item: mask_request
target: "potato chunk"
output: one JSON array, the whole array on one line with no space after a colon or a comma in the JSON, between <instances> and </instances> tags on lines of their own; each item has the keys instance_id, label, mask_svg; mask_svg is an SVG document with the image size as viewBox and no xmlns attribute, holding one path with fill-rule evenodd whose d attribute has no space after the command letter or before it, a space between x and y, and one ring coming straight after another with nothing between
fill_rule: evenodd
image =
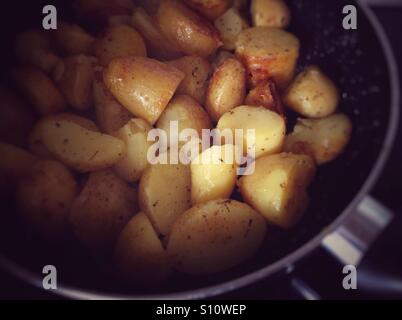
<instances>
[{"instance_id":1,"label":"potato chunk","mask_svg":"<svg viewBox=\"0 0 402 320\"><path fill-rule=\"evenodd\" d=\"M227 270L243 262L255 254L261 245L266 235L266 225L264 218L246 204L232 200L216 200L197 205L181 215L175 223L170 236L167 249L171 263L175 269L188 274L211 274Z\"/></svg>"},{"instance_id":2,"label":"potato chunk","mask_svg":"<svg viewBox=\"0 0 402 320\"><path fill-rule=\"evenodd\" d=\"M301 154L305 154L309 155L316 160L317 164L324 164L334 160L344 151L351 137L352 129L352 124L350 120L346 115L340 114L336 114L326 118L311 120L303 119L299 119L292 133L286 137L285 143L284 147L286 151Z\"/></svg>"},{"instance_id":3,"label":"potato chunk","mask_svg":"<svg viewBox=\"0 0 402 320\"><path fill-rule=\"evenodd\" d=\"M155 60L141 57L126 57L114 59L104 71L104 82L108 88L119 102L136 116L147 121L152 125L157 121L175 92L180 83L184 78L184 74L175 68Z\"/></svg>"},{"instance_id":4,"label":"potato chunk","mask_svg":"<svg viewBox=\"0 0 402 320\"><path fill-rule=\"evenodd\" d=\"M285 31L279 29L267 27L254 27L243 31L239 36L236 46L236 55L244 64L248 70L249 78L249 84L254 87L260 82L272 78L277 86L281 89L286 88L293 78L297 61L299 56L300 44L299 40L293 35Z\"/></svg>"},{"instance_id":5,"label":"potato chunk","mask_svg":"<svg viewBox=\"0 0 402 320\"><path fill-rule=\"evenodd\" d=\"M291 14L289 8L283 0L251 0L251 13L253 24L254 26L258 26L280 28L285 28L289 25L291 18Z\"/></svg>"},{"instance_id":6,"label":"potato chunk","mask_svg":"<svg viewBox=\"0 0 402 320\"><path fill-rule=\"evenodd\" d=\"M55 32L55 38L59 48L61 49L64 54L69 55L92 54L95 38L78 25L74 24L70 24L65 22L59 22L57 30Z\"/></svg>"},{"instance_id":7,"label":"potato chunk","mask_svg":"<svg viewBox=\"0 0 402 320\"><path fill-rule=\"evenodd\" d=\"M335 84L316 66L306 68L301 74L299 74L287 90L283 101L294 111L308 118L321 118L329 116L335 112L340 100L340 94Z\"/></svg>"},{"instance_id":8,"label":"potato chunk","mask_svg":"<svg viewBox=\"0 0 402 320\"><path fill-rule=\"evenodd\" d=\"M245 100L246 105L258 106L262 106L269 110L273 111L281 115L285 116L285 111L278 91L274 82L270 80L266 80L268 81L263 81L259 83L256 87L250 90Z\"/></svg>"},{"instance_id":9,"label":"potato chunk","mask_svg":"<svg viewBox=\"0 0 402 320\"><path fill-rule=\"evenodd\" d=\"M290 228L299 222L308 204L308 197L306 189L312 181L315 173L315 167L314 160L308 156L282 153L281 154L265 156L256 160L254 173L241 178L239 182L240 191L245 201L259 212L271 223L286 228Z\"/></svg>"}]
</instances>

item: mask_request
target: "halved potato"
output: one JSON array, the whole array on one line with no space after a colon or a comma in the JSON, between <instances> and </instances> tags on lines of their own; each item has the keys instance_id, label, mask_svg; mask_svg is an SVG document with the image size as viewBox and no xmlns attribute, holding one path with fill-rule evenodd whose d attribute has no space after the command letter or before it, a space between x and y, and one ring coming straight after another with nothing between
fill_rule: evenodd
<instances>
[{"instance_id":1,"label":"halved potato","mask_svg":"<svg viewBox=\"0 0 402 320\"><path fill-rule=\"evenodd\" d=\"M156 20L160 30L169 41L174 45L176 49L181 51L189 55L198 55L202 57L208 57L214 53L220 45L220 41L218 32L211 23L190 9L184 4L177 0L165 0L160 3L156 16Z\"/></svg>"},{"instance_id":2,"label":"halved potato","mask_svg":"<svg viewBox=\"0 0 402 320\"><path fill-rule=\"evenodd\" d=\"M264 27L254 27L243 31L239 36L236 46L236 55L244 64L248 70L249 78L249 84L254 87L261 81L272 78L277 86L281 89L286 88L293 78L297 61L299 56L300 44L299 40L293 35L285 31L276 28Z\"/></svg>"},{"instance_id":3,"label":"halved potato","mask_svg":"<svg viewBox=\"0 0 402 320\"><path fill-rule=\"evenodd\" d=\"M343 114L336 114L326 118L313 120L299 119L292 133L286 137L285 143L284 147L286 151L301 154L307 154L316 160L317 164L324 164L334 160L343 152L351 138L352 128L352 124L349 118Z\"/></svg>"},{"instance_id":4,"label":"halved potato","mask_svg":"<svg viewBox=\"0 0 402 320\"><path fill-rule=\"evenodd\" d=\"M254 89L250 90L244 102L248 105L258 106L262 106L269 110L276 112L281 115L285 115L285 111L279 94L275 84L272 80L261 81Z\"/></svg>"},{"instance_id":5,"label":"halved potato","mask_svg":"<svg viewBox=\"0 0 402 320\"><path fill-rule=\"evenodd\" d=\"M75 234L82 244L89 249L96 250L107 249L114 245L114 243L121 231L137 211L136 196L136 190L128 186L129 185L116 176L112 170L105 170L97 172L91 174L79 196L75 200L72 206L71 211L70 222L74 229Z\"/></svg>"},{"instance_id":6,"label":"halved potato","mask_svg":"<svg viewBox=\"0 0 402 320\"><path fill-rule=\"evenodd\" d=\"M65 22L58 22L58 26L55 32L55 39L59 47L65 55L92 54L95 38L78 25L74 24L70 24Z\"/></svg>"},{"instance_id":7,"label":"halved potato","mask_svg":"<svg viewBox=\"0 0 402 320\"><path fill-rule=\"evenodd\" d=\"M56 158L65 164L81 172L95 171L107 168L112 166L120 160L125 155L125 146L124 142L114 137L89 130L77 124L67 120L60 120L49 118L44 121L42 129L42 135L43 143L47 150Z\"/></svg>"},{"instance_id":8,"label":"halved potato","mask_svg":"<svg viewBox=\"0 0 402 320\"><path fill-rule=\"evenodd\" d=\"M147 121L152 125L157 121L175 92L180 83L184 78L184 74L175 68L168 65L152 59L141 57L126 57L114 59L104 71L104 81L106 85L119 102L136 116Z\"/></svg>"},{"instance_id":9,"label":"halved potato","mask_svg":"<svg viewBox=\"0 0 402 320\"><path fill-rule=\"evenodd\" d=\"M282 153L283 154L271 155L262 157L256 160L253 174L242 177L239 182L240 190L244 200L259 212L271 223L286 228L290 228L299 222L308 204L308 197L306 189L312 181L315 173L315 164L313 159L308 156Z\"/></svg>"},{"instance_id":10,"label":"halved potato","mask_svg":"<svg viewBox=\"0 0 402 320\"><path fill-rule=\"evenodd\" d=\"M0 172L5 174L10 175L15 178L19 178L26 174L35 163L37 159L34 155L21 148L1 142L0 143L0 155L1 153L0 162Z\"/></svg>"},{"instance_id":11,"label":"halved potato","mask_svg":"<svg viewBox=\"0 0 402 320\"><path fill-rule=\"evenodd\" d=\"M191 185L190 166L179 164L157 164L149 166L142 176L139 187L139 202L141 210L148 216L158 233L163 236L168 236L175 221L181 214L191 207Z\"/></svg>"},{"instance_id":12,"label":"halved potato","mask_svg":"<svg viewBox=\"0 0 402 320\"><path fill-rule=\"evenodd\" d=\"M285 119L276 113L266 109L263 107L241 106L228 112L222 116L218 123L217 127L223 134L223 130L227 129L231 130L233 138L235 135L235 130L243 130L243 153L251 156L254 152L256 158L260 157L264 155L277 153L282 151L284 141L286 132ZM254 142L248 141L249 139L247 132L249 130L254 130Z\"/></svg>"},{"instance_id":13,"label":"halved potato","mask_svg":"<svg viewBox=\"0 0 402 320\"><path fill-rule=\"evenodd\" d=\"M242 63L235 59L227 59L214 73L210 81L206 97L206 109L213 120L217 122L221 117L222 115L236 107L243 104L246 94L246 71Z\"/></svg>"},{"instance_id":14,"label":"halved potato","mask_svg":"<svg viewBox=\"0 0 402 320\"><path fill-rule=\"evenodd\" d=\"M169 240L167 250L172 266L179 271L190 274L211 274L227 270L243 262L255 254L265 238L266 232L266 223L263 217L246 204L232 200L216 200L197 205L180 216L174 225Z\"/></svg>"},{"instance_id":15,"label":"halved potato","mask_svg":"<svg viewBox=\"0 0 402 320\"><path fill-rule=\"evenodd\" d=\"M188 0L190 1L185 1L189 6L193 8L208 19L214 20L221 16L229 7L231 3L231 0Z\"/></svg>"},{"instance_id":16,"label":"halved potato","mask_svg":"<svg viewBox=\"0 0 402 320\"><path fill-rule=\"evenodd\" d=\"M289 9L284 0L251 0L251 14L254 27L255 26L261 26L279 28L285 28L289 25L291 18L291 14Z\"/></svg>"}]
</instances>

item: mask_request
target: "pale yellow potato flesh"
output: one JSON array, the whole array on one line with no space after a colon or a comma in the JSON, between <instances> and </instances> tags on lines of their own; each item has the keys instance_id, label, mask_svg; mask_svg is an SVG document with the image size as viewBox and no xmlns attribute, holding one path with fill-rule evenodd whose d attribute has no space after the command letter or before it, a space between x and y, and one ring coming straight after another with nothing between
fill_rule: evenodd
<instances>
[{"instance_id":1,"label":"pale yellow potato flesh","mask_svg":"<svg viewBox=\"0 0 402 320\"><path fill-rule=\"evenodd\" d=\"M279 28L285 28L289 25L291 18L291 14L289 9L284 0L251 0L251 14L254 27L255 26L259 26Z\"/></svg>"}]
</instances>

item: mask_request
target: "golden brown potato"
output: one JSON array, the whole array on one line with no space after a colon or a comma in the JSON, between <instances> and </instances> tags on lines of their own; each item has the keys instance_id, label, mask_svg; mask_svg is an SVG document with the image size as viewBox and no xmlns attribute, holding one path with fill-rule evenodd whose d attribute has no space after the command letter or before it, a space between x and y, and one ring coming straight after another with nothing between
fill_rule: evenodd
<instances>
[{"instance_id":1,"label":"golden brown potato","mask_svg":"<svg viewBox=\"0 0 402 320\"><path fill-rule=\"evenodd\" d=\"M254 89L250 90L245 100L246 105L258 106L262 106L269 110L276 112L281 115L285 116L285 111L278 91L274 82L270 80L260 82Z\"/></svg>"},{"instance_id":2,"label":"golden brown potato","mask_svg":"<svg viewBox=\"0 0 402 320\"><path fill-rule=\"evenodd\" d=\"M240 106L224 114L219 121L217 127L222 132L226 129L230 129L235 137L235 129L243 129L243 153L253 157L254 151L256 159L264 155L277 153L282 151L284 141L286 132L285 119L276 113L266 109L264 107ZM253 142L249 141L247 130L254 130L255 132Z\"/></svg>"},{"instance_id":3,"label":"golden brown potato","mask_svg":"<svg viewBox=\"0 0 402 320\"><path fill-rule=\"evenodd\" d=\"M142 174L149 164L147 156L148 150L152 143L147 140L148 132L153 129L145 120L139 119L132 119L123 127L113 134L117 138L125 142L126 146L126 154L114 167L117 174L123 179L129 182L135 182L139 180Z\"/></svg>"},{"instance_id":4,"label":"golden brown potato","mask_svg":"<svg viewBox=\"0 0 402 320\"><path fill-rule=\"evenodd\" d=\"M69 170L60 163L55 161L42 161L35 164L31 169L28 175L20 181L17 193L18 202L22 216L28 226L46 238L58 239L64 236L69 226L68 219L71 206L78 192L76 182Z\"/></svg>"},{"instance_id":5,"label":"golden brown potato","mask_svg":"<svg viewBox=\"0 0 402 320\"><path fill-rule=\"evenodd\" d=\"M242 16L236 8L231 8L216 19L214 24L217 29L224 44L223 48L227 50L233 50L236 48L236 44L238 37L241 32L249 27L247 22Z\"/></svg>"},{"instance_id":6,"label":"golden brown potato","mask_svg":"<svg viewBox=\"0 0 402 320\"><path fill-rule=\"evenodd\" d=\"M45 147L53 156L66 165L80 172L87 172L100 170L111 167L121 159L125 153L125 146L124 142L114 137L89 130L77 124L67 120L57 120L49 118L44 121L42 128L42 140Z\"/></svg>"},{"instance_id":7,"label":"golden brown potato","mask_svg":"<svg viewBox=\"0 0 402 320\"><path fill-rule=\"evenodd\" d=\"M19 178L26 174L38 159L35 156L28 152L18 147L13 146L6 143L0 142L0 155L1 153L0 162L0 172L5 174L10 175L15 178Z\"/></svg>"},{"instance_id":8,"label":"golden brown potato","mask_svg":"<svg viewBox=\"0 0 402 320\"><path fill-rule=\"evenodd\" d=\"M229 198L233 191L236 184L237 174L236 170L238 166L236 163L236 150L235 146L227 144L222 146L214 146L206 150L200 154L191 162L191 197L193 205L218 199Z\"/></svg>"},{"instance_id":9,"label":"golden brown potato","mask_svg":"<svg viewBox=\"0 0 402 320\"><path fill-rule=\"evenodd\" d=\"M291 14L289 8L283 0L251 0L251 13L253 24L254 26L258 26L280 28L285 28L289 25L291 18Z\"/></svg>"},{"instance_id":10,"label":"golden brown potato","mask_svg":"<svg viewBox=\"0 0 402 320\"><path fill-rule=\"evenodd\" d=\"M329 116L335 112L340 100L340 94L335 84L316 66L312 66L307 68L295 78L292 84L288 88L284 97L284 102L294 111L308 118L321 118Z\"/></svg>"},{"instance_id":11,"label":"golden brown potato","mask_svg":"<svg viewBox=\"0 0 402 320\"><path fill-rule=\"evenodd\" d=\"M94 37L78 25L74 24L70 24L65 22L58 22L58 26L55 32L55 39L58 46L65 55L92 54L93 50L94 41L95 41Z\"/></svg>"},{"instance_id":12,"label":"golden brown potato","mask_svg":"<svg viewBox=\"0 0 402 320\"><path fill-rule=\"evenodd\" d=\"M104 82L108 88L119 102L136 116L147 121L152 125L157 121L175 92L180 83L184 78L184 74L177 69L155 60L142 57L126 57L114 59L104 71Z\"/></svg>"},{"instance_id":13,"label":"golden brown potato","mask_svg":"<svg viewBox=\"0 0 402 320\"><path fill-rule=\"evenodd\" d=\"M222 115L236 107L243 104L246 94L246 71L242 63L235 59L227 59L214 73L210 81L206 97L206 109L213 120L217 122Z\"/></svg>"},{"instance_id":14,"label":"golden brown potato","mask_svg":"<svg viewBox=\"0 0 402 320\"><path fill-rule=\"evenodd\" d=\"M168 145L170 145L170 135L172 134L170 128L172 121L177 121L178 127L178 135L185 129L192 129L196 130L200 138L202 135L202 129L211 129L212 125L207 113L205 111L194 99L189 96L183 95L176 95L170 102L158 121L156 127L163 130L167 133L168 139Z\"/></svg>"},{"instance_id":15,"label":"golden brown potato","mask_svg":"<svg viewBox=\"0 0 402 320\"><path fill-rule=\"evenodd\" d=\"M259 212L271 223L286 228L290 228L299 222L308 204L309 200L306 189L312 181L315 173L315 167L314 160L307 156L282 153L274 155L265 156L256 160L254 171L251 175L245 175L239 181L240 190L244 200Z\"/></svg>"},{"instance_id":16,"label":"golden brown potato","mask_svg":"<svg viewBox=\"0 0 402 320\"><path fill-rule=\"evenodd\" d=\"M155 228L160 235L165 236L169 235L174 222L181 214L191 207L191 184L190 167L185 165L179 164L175 165L171 164L158 164L149 166L142 176L139 187L139 193L138 197L141 210L146 213Z\"/></svg>"},{"instance_id":17,"label":"golden brown potato","mask_svg":"<svg viewBox=\"0 0 402 320\"><path fill-rule=\"evenodd\" d=\"M266 232L266 224L264 218L246 204L232 200L216 200L195 206L180 216L174 224L169 240L167 251L173 267L179 271L190 274L211 274L227 270L245 261L255 254L265 238Z\"/></svg>"},{"instance_id":18,"label":"golden brown potato","mask_svg":"<svg viewBox=\"0 0 402 320\"><path fill-rule=\"evenodd\" d=\"M139 7L134 10L132 18L131 23L142 35L147 45L151 57L163 59L170 59L178 57L180 53L166 38L160 31L154 21L147 13L143 8Z\"/></svg>"},{"instance_id":19,"label":"golden brown potato","mask_svg":"<svg viewBox=\"0 0 402 320\"><path fill-rule=\"evenodd\" d=\"M231 0L191 0L187 1L183 1L204 16L209 19L214 20L221 16L229 7L231 3Z\"/></svg>"},{"instance_id":20,"label":"golden brown potato","mask_svg":"<svg viewBox=\"0 0 402 320\"><path fill-rule=\"evenodd\" d=\"M286 137L284 150L299 154L305 154L309 155L316 160L317 164L324 164L337 158L345 149L351 137L352 129L352 124L350 120L346 115L340 114L336 114L326 118L311 120L303 119L299 119L292 133Z\"/></svg>"},{"instance_id":21,"label":"golden brown potato","mask_svg":"<svg viewBox=\"0 0 402 320\"><path fill-rule=\"evenodd\" d=\"M66 108L66 103L60 92L46 74L34 67L17 67L12 70L12 77L29 102L35 107L36 111L42 115L47 115L61 112Z\"/></svg>"},{"instance_id":22,"label":"golden brown potato","mask_svg":"<svg viewBox=\"0 0 402 320\"><path fill-rule=\"evenodd\" d=\"M300 44L299 40L293 35L285 31L279 29L266 27L254 27L243 31L239 36L236 46L236 55L244 64L248 70L249 78L249 84L254 87L261 81L272 78L280 90L286 88L293 78L297 61L299 56Z\"/></svg>"},{"instance_id":23,"label":"golden brown potato","mask_svg":"<svg viewBox=\"0 0 402 320\"><path fill-rule=\"evenodd\" d=\"M109 26L103 35L95 41L95 55L99 60L100 64L106 67L112 59L128 56L136 56L147 57L147 52L145 43L141 35L134 29L126 25Z\"/></svg>"},{"instance_id":24,"label":"golden brown potato","mask_svg":"<svg viewBox=\"0 0 402 320\"><path fill-rule=\"evenodd\" d=\"M75 200L71 209L70 223L72 224L76 236L84 246L95 251L111 247L114 243L121 231L131 218L137 212L136 197L136 193L135 189L129 187L124 181L119 178L110 170L96 172L91 174L84 188L80 194Z\"/></svg>"},{"instance_id":25,"label":"golden brown potato","mask_svg":"<svg viewBox=\"0 0 402 320\"><path fill-rule=\"evenodd\" d=\"M80 55L67 57L63 62L63 71L57 81L59 87L70 106L75 109L81 111L86 110L92 107L93 103L92 85L94 80L96 60L90 56Z\"/></svg>"},{"instance_id":26,"label":"golden brown potato","mask_svg":"<svg viewBox=\"0 0 402 320\"><path fill-rule=\"evenodd\" d=\"M169 41L179 50L188 55L198 55L202 57L208 57L214 53L220 45L220 41L218 32L211 23L194 12L178 0L165 0L161 2L156 15L157 22L160 30Z\"/></svg>"},{"instance_id":27,"label":"golden brown potato","mask_svg":"<svg viewBox=\"0 0 402 320\"><path fill-rule=\"evenodd\" d=\"M162 244L149 219L144 213L140 213L133 217L122 231L117 241L115 258L117 269L119 276L133 284L151 286L159 284L168 278L171 272L166 252L163 247Z\"/></svg>"},{"instance_id":28,"label":"golden brown potato","mask_svg":"<svg viewBox=\"0 0 402 320\"><path fill-rule=\"evenodd\" d=\"M208 85L208 80L210 76L211 72L211 67L210 63L206 59L196 56L185 56L176 60L165 62L168 64L176 68L184 73L185 77L177 89L177 93L191 96L203 105L205 101L205 97Z\"/></svg>"}]
</instances>

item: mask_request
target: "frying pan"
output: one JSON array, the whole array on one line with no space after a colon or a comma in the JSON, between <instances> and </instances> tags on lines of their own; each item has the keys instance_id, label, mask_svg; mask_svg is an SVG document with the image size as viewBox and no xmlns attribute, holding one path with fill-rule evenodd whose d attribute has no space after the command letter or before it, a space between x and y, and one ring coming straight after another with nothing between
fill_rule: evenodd
<instances>
[{"instance_id":1,"label":"frying pan","mask_svg":"<svg viewBox=\"0 0 402 320\"><path fill-rule=\"evenodd\" d=\"M317 64L336 81L342 92L341 110L352 119L354 126L352 139L347 149L341 157L332 163L321 167L314 183L310 190L311 204L302 221L294 230L286 231L271 227L267 239L256 257L237 268L217 275L205 277L189 277L177 275L168 285L152 289L127 287L108 277L108 267L101 261L96 261L80 248L73 239L66 244L51 244L43 242L20 227L13 199L9 198L0 200L0 265L14 275L42 289L42 268L46 265L56 265L58 273L58 288L55 293L72 298L141 299L200 299L220 295L277 275L289 273L318 248L324 248L345 264L358 264L375 239L390 222L393 215L369 195L380 175L393 145L399 118L399 87L396 63L390 45L382 28L369 8L363 2L348 0L325 1L315 0L296 0L288 2L294 16L289 30L300 38L302 46L299 70L308 64ZM9 48L16 32L35 26L40 28L43 5L53 3L58 9L59 18L69 19L71 12L63 1L14 1L8 2L8 7L3 7L1 23L2 38L7 44L2 48ZM358 30L346 30L342 28L343 6L353 4L358 8ZM2 70L15 63L12 50L2 50ZM10 82L5 71L2 80Z\"/></svg>"}]
</instances>

